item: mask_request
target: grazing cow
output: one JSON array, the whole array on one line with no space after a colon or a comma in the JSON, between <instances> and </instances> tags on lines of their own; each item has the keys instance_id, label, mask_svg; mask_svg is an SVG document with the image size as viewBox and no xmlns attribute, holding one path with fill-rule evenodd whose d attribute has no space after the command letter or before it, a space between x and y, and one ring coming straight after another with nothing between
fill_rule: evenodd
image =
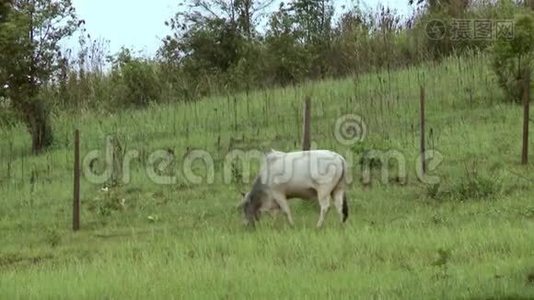
<instances>
[{"instance_id":1,"label":"grazing cow","mask_svg":"<svg viewBox=\"0 0 534 300\"><path fill-rule=\"evenodd\" d=\"M348 217L348 208L346 190L347 163L343 157L337 153L326 150L315 150L291 152L287 153L273 150L266 155L260 172L257 176L250 191L246 193L241 193L243 197L238 207L243 209L247 224L254 226L263 212L283 211L286 215L290 226L294 224L287 201L288 199L297 198L319 201L320 206L320 215L316 226L321 228L330 205L330 196L334 201L335 206L340 216L341 222L344 223Z\"/></svg>"}]
</instances>

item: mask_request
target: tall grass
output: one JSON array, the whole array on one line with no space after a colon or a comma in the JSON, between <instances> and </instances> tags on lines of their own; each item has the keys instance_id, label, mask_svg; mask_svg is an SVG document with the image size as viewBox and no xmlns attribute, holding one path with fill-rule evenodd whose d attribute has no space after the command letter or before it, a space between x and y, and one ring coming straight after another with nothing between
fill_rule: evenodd
<instances>
[{"instance_id":1,"label":"tall grass","mask_svg":"<svg viewBox=\"0 0 534 300\"><path fill-rule=\"evenodd\" d=\"M141 111L131 110L102 118L93 114L55 116L56 146L49 152L36 157L27 153L29 142L22 126L0 131L0 174L0 244L0 297L9 299L46 298L271 298L471 298L534 297L534 288L530 279L534 271L533 234L532 175L519 165L521 124L519 107L504 104L485 56L451 58L438 66L430 63L396 72L380 72L337 81L329 80L299 86L210 98L188 103L177 102L153 107ZM312 139L315 147L335 150L345 155L353 155L349 222L343 228L331 211L324 230L315 230L314 225L318 215L315 205L297 201L290 202L297 227L289 228L283 216L273 219L265 217L256 231L250 232L242 227L240 214L234 209L240 191L250 187L245 183L224 184L222 177L225 156L233 149L247 149L292 151L299 148L303 99L308 94L312 99ZM82 180L82 232L70 233L73 129L80 128L82 157L94 149L104 149L106 135L116 136L123 149L140 151L140 161L133 162L131 183L108 188ZM157 149L174 150L176 171L180 172L184 157L196 148L207 151L215 160L216 181L212 184L193 184L180 176L175 185L157 185L147 178L145 167L149 153ZM363 188L358 156L372 149L400 151L407 159L407 184L380 184L377 169L371 187ZM439 151L445 160L431 173L440 177L438 192L417 180L415 171L418 148L418 97L421 84L426 88L427 97L428 148ZM366 139L360 144L345 146L335 140L334 126L337 119L347 113L361 114L368 128ZM473 172L503 188L489 190L481 200L462 190L462 184ZM196 165L195 170L203 174L202 165ZM488 189L486 184L473 189Z\"/></svg>"}]
</instances>

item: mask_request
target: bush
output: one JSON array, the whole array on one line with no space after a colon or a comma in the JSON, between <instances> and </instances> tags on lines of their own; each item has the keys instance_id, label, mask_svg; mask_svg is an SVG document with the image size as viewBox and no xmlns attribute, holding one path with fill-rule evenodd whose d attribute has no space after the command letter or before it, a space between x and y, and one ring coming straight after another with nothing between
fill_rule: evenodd
<instances>
[{"instance_id":1,"label":"bush","mask_svg":"<svg viewBox=\"0 0 534 300\"><path fill-rule=\"evenodd\" d=\"M160 84L157 73L149 63L138 60L134 60L126 63L121 67L120 74L114 74L118 77L124 91L123 97L119 97L120 104L139 106L146 106L152 102L156 102L159 100L161 92Z\"/></svg>"},{"instance_id":2,"label":"bush","mask_svg":"<svg viewBox=\"0 0 534 300\"><path fill-rule=\"evenodd\" d=\"M476 200L485 199L490 199L500 191L500 186L496 181L491 178L483 176L469 176L461 181L455 186L453 190L455 195L457 199L461 200L470 199Z\"/></svg>"},{"instance_id":3,"label":"bush","mask_svg":"<svg viewBox=\"0 0 534 300\"><path fill-rule=\"evenodd\" d=\"M117 96L118 105L143 107L153 102L159 101L161 96L161 88L160 75L155 63L138 58L133 58L129 50L122 48L113 63L113 67L112 80L115 85L115 92Z\"/></svg>"},{"instance_id":4,"label":"bush","mask_svg":"<svg viewBox=\"0 0 534 300\"><path fill-rule=\"evenodd\" d=\"M454 182L447 187L444 187L440 184L429 185L426 189L426 196L432 199L442 201L447 199L463 201L468 200L491 200L501 193L502 189L502 182L495 177L481 174L474 170L459 178L459 180Z\"/></svg>"},{"instance_id":5,"label":"bush","mask_svg":"<svg viewBox=\"0 0 534 300\"><path fill-rule=\"evenodd\" d=\"M532 65L534 57L534 19L533 15L530 11L529 13L524 13L515 18L512 38L502 35L497 38L493 48L493 68L498 78L498 83L505 93L508 99L516 103L521 103L524 90L524 86L523 79L527 74L532 72Z\"/></svg>"},{"instance_id":6,"label":"bush","mask_svg":"<svg viewBox=\"0 0 534 300\"><path fill-rule=\"evenodd\" d=\"M120 212L126 210L126 196L124 192L120 187L114 188L104 187L97 196L89 200L87 204L87 209L91 212L96 214L102 217L106 217L110 216L116 212Z\"/></svg>"}]
</instances>

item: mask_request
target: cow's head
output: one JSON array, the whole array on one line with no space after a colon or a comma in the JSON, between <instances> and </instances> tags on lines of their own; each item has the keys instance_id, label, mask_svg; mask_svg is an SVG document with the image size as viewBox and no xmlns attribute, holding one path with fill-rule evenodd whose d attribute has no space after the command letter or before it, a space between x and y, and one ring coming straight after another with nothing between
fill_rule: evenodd
<instances>
[{"instance_id":1,"label":"cow's head","mask_svg":"<svg viewBox=\"0 0 534 300\"><path fill-rule=\"evenodd\" d=\"M264 200L264 196L262 192L252 191L248 193L241 192L241 196L242 196L241 200L238 205L237 208L243 211L245 219L245 224L254 227L256 222L260 220L261 210Z\"/></svg>"}]
</instances>

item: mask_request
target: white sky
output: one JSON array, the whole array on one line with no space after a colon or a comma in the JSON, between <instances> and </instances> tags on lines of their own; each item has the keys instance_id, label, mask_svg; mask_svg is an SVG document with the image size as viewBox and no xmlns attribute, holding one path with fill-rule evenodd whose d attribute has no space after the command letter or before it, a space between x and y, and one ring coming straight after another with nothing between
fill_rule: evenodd
<instances>
[{"instance_id":1,"label":"white sky","mask_svg":"<svg viewBox=\"0 0 534 300\"><path fill-rule=\"evenodd\" d=\"M71 0L79 17L85 20L88 33L94 38L100 38L109 41L109 49L112 54L116 53L122 45L135 50L146 56L152 56L161 44L160 40L168 34L168 29L163 23L171 17L178 11L178 3L183 0L154 0L145 2L137 0ZM412 10L408 5L408 0L362 0L366 5L375 8L380 4L396 9L402 15ZM67 44L77 50L77 40L72 40ZM348 0L335 1L336 6L348 3Z\"/></svg>"}]
</instances>

